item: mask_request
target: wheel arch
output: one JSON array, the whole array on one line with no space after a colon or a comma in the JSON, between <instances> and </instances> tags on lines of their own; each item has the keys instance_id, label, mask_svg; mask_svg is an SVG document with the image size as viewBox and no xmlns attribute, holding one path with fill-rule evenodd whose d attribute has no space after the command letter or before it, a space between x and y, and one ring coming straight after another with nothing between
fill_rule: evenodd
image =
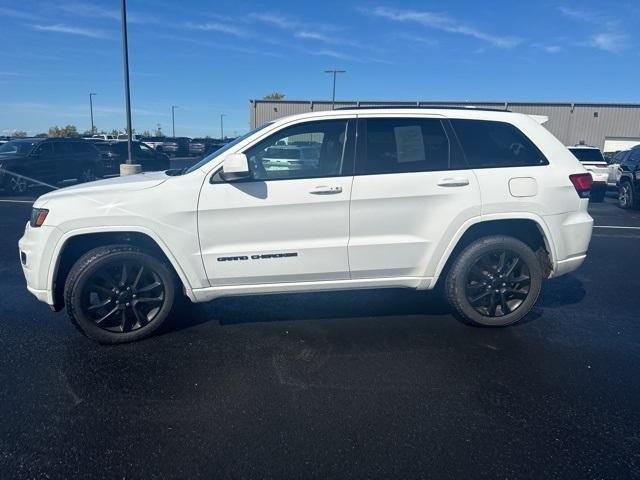
<instances>
[{"instance_id":1,"label":"wheel arch","mask_svg":"<svg viewBox=\"0 0 640 480\"><path fill-rule=\"evenodd\" d=\"M51 290L54 302L53 307L56 311L62 309L64 305L64 283L74 263L85 253L94 248L111 244L127 244L139 247L149 252L157 255L168 263L181 283L184 293L190 297L192 289L187 277L177 261L168 248L154 233L144 229L104 229L88 230L84 229L69 232L60 239L53 253L55 261L51 264L48 274L47 284Z\"/></svg>"},{"instance_id":2,"label":"wheel arch","mask_svg":"<svg viewBox=\"0 0 640 480\"><path fill-rule=\"evenodd\" d=\"M541 262L545 276L548 277L554 269L556 254L555 249L550 232L545 222L540 218L532 214L506 215L486 215L473 220L463 225L449 243L436 269L434 277L436 281L441 277L446 275L455 259L464 248L479 238L495 235L506 235L519 239L529 246L538 256Z\"/></svg>"}]
</instances>

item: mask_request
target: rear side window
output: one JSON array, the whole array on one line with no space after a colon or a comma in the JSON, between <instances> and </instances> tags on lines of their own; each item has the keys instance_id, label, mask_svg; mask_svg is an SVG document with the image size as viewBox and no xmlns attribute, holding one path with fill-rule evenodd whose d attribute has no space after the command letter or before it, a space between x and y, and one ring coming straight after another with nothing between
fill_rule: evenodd
<instances>
[{"instance_id":1,"label":"rear side window","mask_svg":"<svg viewBox=\"0 0 640 480\"><path fill-rule=\"evenodd\" d=\"M536 146L518 129L510 123L480 120L452 119L451 123L457 135L465 155L467 162L471 168L491 168L548 165L548 161Z\"/></svg>"},{"instance_id":2,"label":"rear side window","mask_svg":"<svg viewBox=\"0 0 640 480\"><path fill-rule=\"evenodd\" d=\"M449 170L450 144L442 122L438 119L402 118L381 118L379 119L368 119L364 122L365 126L361 131L365 138L358 146L365 151L359 151L356 169L356 175L399 173L411 172Z\"/></svg>"}]
</instances>

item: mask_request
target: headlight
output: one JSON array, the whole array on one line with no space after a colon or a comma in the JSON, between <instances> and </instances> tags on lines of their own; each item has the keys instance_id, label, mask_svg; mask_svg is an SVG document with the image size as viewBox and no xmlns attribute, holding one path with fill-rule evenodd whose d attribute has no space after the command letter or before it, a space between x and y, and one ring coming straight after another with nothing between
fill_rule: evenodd
<instances>
[{"instance_id":1,"label":"headlight","mask_svg":"<svg viewBox=\"0 0 640 480\"><path fill-rule=\"evenodd\" d=\"M30 222L30 226L34 228L41 227L44 222L49 212L48 209L37 208L33 208L31 213Z\"/></svg>"}]
</instances>

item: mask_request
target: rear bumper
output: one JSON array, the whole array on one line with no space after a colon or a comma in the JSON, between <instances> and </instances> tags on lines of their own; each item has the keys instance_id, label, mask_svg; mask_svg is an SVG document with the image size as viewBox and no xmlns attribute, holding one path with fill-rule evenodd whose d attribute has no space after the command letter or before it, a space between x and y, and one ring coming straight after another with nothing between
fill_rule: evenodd
<instances>
[{"instance_id":1,"label":"rear bumper","mask_svg":"<svg viewBox=\"0 0 640 480\"><path fill-rule=\"evenodd\" d=\"M581 207L578 211L557 215L547 216L544 219L548 227L551 231L551 237L554 242L554 246L553 271L550 277L555 277L563 275L579 268L584 261L586 257L592 234L593 226L593 219L587 212L588 200L583 199Z\"/></svg>"}]
</instances>

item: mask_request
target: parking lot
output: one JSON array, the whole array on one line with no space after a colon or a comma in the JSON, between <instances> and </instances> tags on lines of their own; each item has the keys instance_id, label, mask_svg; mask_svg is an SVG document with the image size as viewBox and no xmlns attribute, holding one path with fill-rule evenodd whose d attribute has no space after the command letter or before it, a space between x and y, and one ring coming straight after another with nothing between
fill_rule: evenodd
<instances>
[{"instance_id":1,"label":"parking lot","mask_svg":"<svg viewBox=\"0 0 640 480\"><path fill-rule=\"evenodd\" d=\"M143 342L104 348L78 334L63 313L55 314L27 292L17 256L17 244L32 206L28 198L0 198L0 320L0 460L4 478L59 478L97 475L106 478L221 478L350 477L407 478L640 478L640 325L638 321L640 212L619 210L612 198L589 207L596 223L588 260L577 272L545 283L541 301L524 322L506 329L472 328L457 322L435 295L401 290L368 291L230 298L187 308L176 314L169 329Z\"/></svg>"}]
</instances>

